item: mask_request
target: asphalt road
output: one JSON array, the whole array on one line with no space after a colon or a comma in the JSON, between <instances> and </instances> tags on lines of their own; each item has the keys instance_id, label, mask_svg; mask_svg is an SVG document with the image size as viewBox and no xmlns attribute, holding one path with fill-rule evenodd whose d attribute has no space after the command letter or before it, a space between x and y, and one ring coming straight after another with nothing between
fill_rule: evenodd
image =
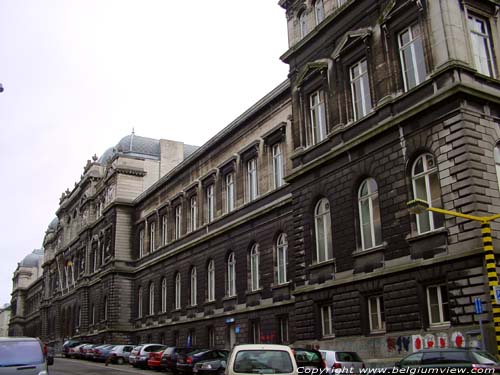
<instances>
[{"instance_id":1,"label":"asphalt road","mask_svg":"<svg viewBox=\"0 0 500 375\"><path fill-rule=\"evenodd\" d=\"M123 365L115 365L111 364L106 367L103 363L99 363L81 360L61 358L55 358L54 365L49 366L49 375L128 375L132 374L145 375L150 375L152 374L159 375L160 373L156 371L137 369L127 364ZM166 375L170 373L162 373Z\"/></svg>"}]
</instances>

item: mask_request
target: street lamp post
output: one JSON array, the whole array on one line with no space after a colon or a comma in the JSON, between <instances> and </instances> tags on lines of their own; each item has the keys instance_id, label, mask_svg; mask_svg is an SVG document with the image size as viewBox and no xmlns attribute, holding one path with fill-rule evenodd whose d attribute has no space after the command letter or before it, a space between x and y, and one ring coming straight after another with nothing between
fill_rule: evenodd
<instances>
[{"instance_id":1,"label":"street lamp post","mask_svg":"<svg viewBox=\"0 0 500 375\"><path fill-rule=\"evenodd\" d=\"M490 222L500 218L500 214L496 214L491 216L487 216L483 217L456 212L429 206L428 202L420 199L415 199L407 203L409 211L415 214L419 214L425 211L429 211L452 216L459 217L479 222L481 223L481 227L483 248L483 252L485 261L488 280L495 332L498 353L500 356L500 306L496 303L495 290L499 284L498 276L497 272L492 239L491 234L491 227Z\"/></svg>"}]
</instances>

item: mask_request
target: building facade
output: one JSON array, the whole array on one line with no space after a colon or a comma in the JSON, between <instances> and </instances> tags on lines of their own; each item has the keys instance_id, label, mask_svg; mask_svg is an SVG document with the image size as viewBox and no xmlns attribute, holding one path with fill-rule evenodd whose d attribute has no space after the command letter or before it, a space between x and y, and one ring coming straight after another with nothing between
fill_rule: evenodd
<instances>
[{"instance_id":1,"label":"building facade","mask_svg":"<svg viewBox=\"0 0 500 375\"><path fill-rule=\"evenodd\" d=\"M6 304L5 304L3 308L0 308L0 337L5 337L9 335L9 325L11 312L10 305Z\"/></svg>"},{"instance_id":2,"label":"building facade","mask_svg":"<svg viewBox=\"0 0 500 375\"><path fill-rule=\"evenodd\" d=\"M355 350L367 359L387 360L423 347L478 345L480 318L485 324L488 350L497 351L479 223L426 212L414 216L408 212L406 202L417 197L433 206L463 213L486 215L500 212L499 176L500 155L498 55L500 38L497 1L450 0L280 0L287 17L289 48L281 58L290 68L289 78L198 149L176 142L127 136L114 148L88 162L79 184L62 195L56 219L49 227L44 241L43 274L30 286L28 295L39 295L38 336L56 344L69 337L98 342L155 342L229 348L238 343L267 342ZM17 308L10 323L27 330L27 311ZM483 314L473 312L476 298L484 305ZM493 246L499 248L496 232L500 227L493 222Z\"/></svg>"}]
</instances>

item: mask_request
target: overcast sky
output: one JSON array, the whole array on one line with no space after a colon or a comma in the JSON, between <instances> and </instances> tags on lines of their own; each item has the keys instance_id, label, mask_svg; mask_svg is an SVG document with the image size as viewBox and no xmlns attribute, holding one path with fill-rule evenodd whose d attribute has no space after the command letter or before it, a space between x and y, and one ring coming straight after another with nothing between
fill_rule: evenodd
<instances>
[{"instance_id":1,"label":"overcast sky","mask_svg":"<svg viewBox=\"0 0 500 375\"><path fill-rule=\"evenodd\" d=\"M99 155L133 130L140 136L170 139L200 146L286 78L289 68L278 59L287 49L286 16L275 0L189 0L0 0L0 80L5 90L0 95L0 130L1 216L0 306L10 301L13 273L20 261L35 248L41 248L45 230L55 215L61 193L79 180L87 160L95 154Z\"/></svg>"}]
</instances>

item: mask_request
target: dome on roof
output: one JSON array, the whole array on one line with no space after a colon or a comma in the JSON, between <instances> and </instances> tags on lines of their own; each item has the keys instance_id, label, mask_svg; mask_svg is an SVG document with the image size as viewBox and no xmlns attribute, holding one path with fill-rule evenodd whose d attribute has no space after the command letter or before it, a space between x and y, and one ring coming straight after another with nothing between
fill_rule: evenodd
<instances>
[{"instance_id":1,"label":"dome on roof","mask_svg":"<svg viewBox=\"0 0 500 375\"><path fill-rule=\"evenodd\" d=\"M40 263L43 259L43 253L44 253L43 249L35 249L32 253L28 254L19 264L20 267L24 267L31 268L38 267Z\"/></svg>"},{"instance_id":2,"label":"dome on roof","mask_svg":"<svg viewBox=\"0 0 500 375\"><path fill-rule=\"evenodd\" d=\"M160 141L156 139L138 136L133 133L126 136L120 140L116 147L116 151L126 154L131 154L146 155L156 157L160 157Z\"/></svg>"},{"instance_id":3,"label":"dome on roof","mask_svg":"<svg viewBox=\"0 0 500 375\"><path fill-rule=\"evenodd\" d=\"M108 164L111 159L112 159L116 152L116 148L114 147L110 147L100 156L97 162L102 165L104 165Z\"/></svg>"}]
</instances>

